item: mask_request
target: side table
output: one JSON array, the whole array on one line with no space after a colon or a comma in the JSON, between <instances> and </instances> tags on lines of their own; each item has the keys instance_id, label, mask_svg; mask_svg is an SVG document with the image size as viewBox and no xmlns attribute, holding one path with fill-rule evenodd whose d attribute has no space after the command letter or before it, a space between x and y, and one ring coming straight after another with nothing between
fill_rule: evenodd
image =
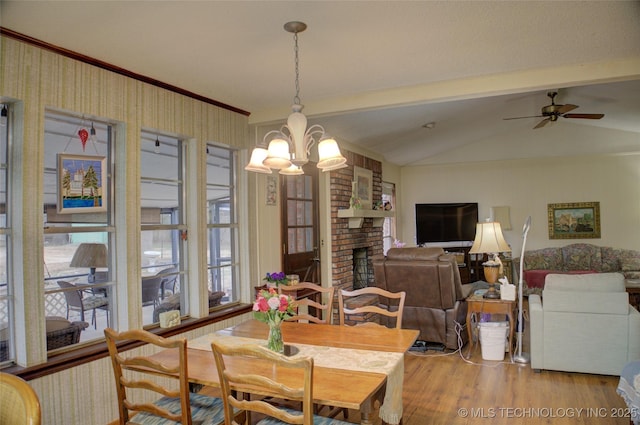
<instances>
[{"instance_id":1,"label":"side table","mask_svg":"<svg viewBox=\"0 0 640 425\"><path fill-rule=\"evenodd\" d=\"M466 323L469 339L469 349L466 357L469 358L474 347L472 324L472 317L475 317L477 323L477 318L476 314L488 313L489 314L503 314L507 316L509 321L509 350L511 355L513 352L513 339L515 324L515 319L517 308L517 304L515 300L490 299L486 299L481 295L471 295L467 300L467 314Z\"/></svg>"},{"instance_id":2,"label":"side table","mask_svg":"<svg viewBox=\"0 0 640 425\"><path fill-rule=\"evenodd\" d=\"M640 279L626 279L625 282L626 290L629 294L629 303L638 310L640 311Z\"/></svg>"}]
</instances>

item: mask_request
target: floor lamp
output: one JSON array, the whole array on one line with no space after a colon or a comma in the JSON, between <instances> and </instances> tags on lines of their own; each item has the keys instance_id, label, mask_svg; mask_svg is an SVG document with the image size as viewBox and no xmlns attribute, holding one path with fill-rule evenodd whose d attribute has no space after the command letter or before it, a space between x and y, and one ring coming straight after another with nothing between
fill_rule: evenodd
<instances>
[{"instance_id":1,"label":"floor lamp","mask_svg":"<svg viewBox=\"0 0 640 425\"><path fill-rule=\"evenodd\" d=\"M513 362L525 364L530 363L530 357L528 353L522 353L522 344L524 323L523 314L523 271L524 255L527 235L531 225L531 216L528 216L523 227L523 242L521 252L519 267L518 303L518 326L517 333L518 345L516 354L513 358Z\"/></svg>"}]
</instances>

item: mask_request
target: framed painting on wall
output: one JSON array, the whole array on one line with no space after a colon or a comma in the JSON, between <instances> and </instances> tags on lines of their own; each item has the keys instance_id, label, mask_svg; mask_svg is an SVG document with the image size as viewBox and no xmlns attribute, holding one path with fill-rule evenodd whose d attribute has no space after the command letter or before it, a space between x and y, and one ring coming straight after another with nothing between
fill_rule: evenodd
<instances>
[{"instance_id":1,"label":"framed painting on wall","mask_svg":"<svg viewBox=\"0 0 640 425\"><path fill-rule=\"evenodd\" d=\"M601 238L600 219L600 213L599 202L579 202L577 203L568 203L548 204L548 223L549 239L568 239Z\"/></svg>"},{"instance_id":2,"label":"framed painting on wall","mask_svg":"<svg viewBox=\"0 0 640 425\"><path fill-rule=\"evenodd\" d=\"M362 209L372 209L372 171L370 170L355 166L354 167L354 178L356 194L359 201Z\"/></svg>"},{"instance_id":3,"label":"framed painting on wall","mask_svg":"<svg viewBox=\"0 0 640 425\"><path fill-rule=\"evenodd\" d=\"M106 184L106 158L98 156L75 155L61 153L57 155L58 165L57 171L58 199L58 214L106 212L107 208L104 192L104 184Z\"/></svg>"}]
</instances>

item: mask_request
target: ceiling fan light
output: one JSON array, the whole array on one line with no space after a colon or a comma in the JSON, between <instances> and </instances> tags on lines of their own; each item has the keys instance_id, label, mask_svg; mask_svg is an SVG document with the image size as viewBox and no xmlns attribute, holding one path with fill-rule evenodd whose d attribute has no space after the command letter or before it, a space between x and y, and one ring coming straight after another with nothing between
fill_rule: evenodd
<instances>
[{"instance_id":1,"label":"ceiling fan light","mask_svg":"<svg viewBox=\"0 0 640 425\"><path fill-rule=\"evenodd\" d=\"M285 175L303 175L304 173L301 167L298 166L294 164L293 163L290 167L281 169L278 174Z\"/></svg>"},{"instance_id":2,"label":"ceiling fan light","mask_svg":"<svg viewBox=\"0 0 640 425\"><path fill-rule=\"evenodd\" d=\"M245 170L250 171L261 173L269 174L273 173L271 169L263 164L263 162L267 156L267 150L263 148L255 147L252 152L250 162L245 166Z\"/></svg>"},{"instance_id":3,"label":"ceiling fan light","mask_svg":"<svg viewBox=\"0 0 640 425\"><path fill-rule=\"evenodd\" d=\"M327 171L339 168L343 168L342 166L347 162L346 157L342 156L337 142L331 137L325 137L318 145L319 160L317 166L319 168L323 171Z\"/></svg>"},{"instance_id":4,"label":"ceiling fan light","mask_svg":"<svg viewBox=\"0 0 640 425\"><path fill-rule=\"evenodd\" d=\"M268 148L267 156L263 163L267 166L274 169L280 169L287 168L291 165L289 149L289 145L287 141L282 138L275 138L269 143Z\"/></svg>"}]
</instances>

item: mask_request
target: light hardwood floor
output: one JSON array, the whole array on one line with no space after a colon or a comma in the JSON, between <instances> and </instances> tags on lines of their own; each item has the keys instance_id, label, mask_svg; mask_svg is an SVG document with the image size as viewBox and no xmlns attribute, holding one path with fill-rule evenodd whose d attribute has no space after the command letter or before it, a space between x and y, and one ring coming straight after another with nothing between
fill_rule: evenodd
<instances>
[{"instance_id":1,"label":"light hardwood floor","mask_svg":"<svg viewBox=\"0 0 640 425\"><path fill-rule=\"evenodd\" d=\"M460 357L459 352L442 353L434 351L423 353L408 352L405 356L405 373L403 394L404 404L403 425L473 425L529 424L576 425L580 424L629 425L629 418L620 417L627 406L615 391L620 377L549 371L533 372L529 365L510 363L508 352L504 362L482 360L481 346L477 346L469 361ZM359 412L350 411L349 422L359 423ZM528 339L525 332L523 351L528 352ZM204 393L215 394L216 390L205 387ZM382 421L375 415L375 425L380 425ZM466 355L467 346L462 351Z\"/></svg>"},{"instance_id":2,"label":"light hardwood floor","mask_svg":"<svg viewBox=\"0 0 640 425\"><path fill-rule=\"evenodd\" d=\"M468 424L551 424L555 425L582 424L629 424L628 418L616 418L627 406L615 392L619 377L545 371L538 373L533 372L529 365L482 360L481 349L477 349L468 363L458 355L437 356L428 351L426 355L408 353L405 358L404 412L403 421L404 425L443 424L459 425Z\"/></svg>"}]
</instances>

